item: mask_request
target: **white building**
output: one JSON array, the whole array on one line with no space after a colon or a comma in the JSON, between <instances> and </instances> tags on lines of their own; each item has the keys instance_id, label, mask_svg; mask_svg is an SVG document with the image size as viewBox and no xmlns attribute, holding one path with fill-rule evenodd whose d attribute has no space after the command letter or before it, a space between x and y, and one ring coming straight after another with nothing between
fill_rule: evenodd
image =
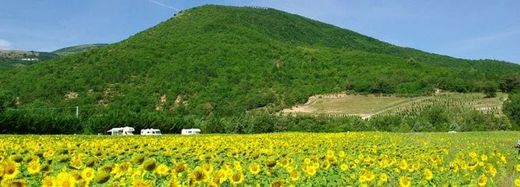
<instances>
[{"instance_id":1,"label":"white building","mask_svg":"<svg viewBox=\"0 0 520 187\"><path fill-rule=\"evenodd\" d=\"M25 61L39 61L39 59L37 58L23 58L20 60Z\"/></svg>"},{"instance_id":2,"label":"white building","mask_svg":"<svg viewBox=\"0 0 520 187\"><path fill-rule=\"evenodd\" d=\"M141 135L161 135L161 133L160 129L154 129L150 128L152 129L142 129L141 131Z\"/></svg>"},{"instance_id":3,"label":"white building","mask_svg":"<svg viewBox=\"0 0 520 187\"><path fill-rule=\"evenodd\" d=\"M194 135L199 134L202 132L200 131L202 130L193 128L191 129L182 129L181 134L184 135Z\"/></svg>"},{"instance_id":4,"label":"white building","mask_svg":"<svg viewBox=\"0 0 520 187\"><path fill-rule=\"evenodd\" d=\"M110 134L114 136L119 135L133 135L133 132L136 130L132 127L122 127L118 128L113 128L106 132L112 133Z\"/></svg>"}]
</instances>

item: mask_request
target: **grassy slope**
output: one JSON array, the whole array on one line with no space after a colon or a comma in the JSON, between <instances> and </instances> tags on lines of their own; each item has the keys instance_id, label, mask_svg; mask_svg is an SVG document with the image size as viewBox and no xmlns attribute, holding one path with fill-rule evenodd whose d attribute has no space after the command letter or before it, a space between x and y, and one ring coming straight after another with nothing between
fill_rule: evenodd
<instances>
[{"instance_id":1,"label":"grassy slope","mask_svg":"<svg viewBox=\"0 0 520 187\"><path fill-rule=\"evenodd\" d=\"M304 113L315 114L340 114L353 115L357 114L362 115L367 115L375 113L384 109L392 106L396 106L404 102L411 101L413 98L398 97L392 96L384 97L386 96L364 95L333 95L313 96L306 104L297 106L290 110L284 110L284 112Z\"/></svg>"},{"instance_id":2,"label":"grassy slope","mask_svg":"<svg viewBox=\"0 0 520 187\"><path fill-rule=\"evenodd\" d=\"M399 47L347 30L276 10L215 6L204 6L189 10L171 19L121 42L79 54L71 55L52 62L0 74L0 84L3 89L20 98L22 106L79 106L96 107L109 110L140 113L144 112L169 111L199 115L214 113L220 115L231 115L260 107L268 106L277 109L304 102L311 95L344 91L347 84L351 85L353 90L359 92L380 92L422 94L438 87L450 90L468 91L476 89L477 85L489 81L496 84L502 75L520 72L520 66L496 61L470 61L422 52L417 50ZM70 92L79 93L78 99L65 100L63 96ZM161 97L167 98L162 103Z\"/></svg>"},{"instance_id":3,"label":"grassy slope","mask_svg":"<svg viewBox=\"0 0 520 187\"><path fill-rule=\"evenodd\" d=\"M289 109L284 109L282 113L288 113L304 115L316 115L323 114L335 116L356 115L366 118L380 114L393 114L419 110L424 107L435 104L440 104L453 105L462 108L469 108L484 111L496 112L500 115L503 102L507 97L507 94L500 93L494 98L484 98L484 94L476 93L469 93L465 94L459 93L443 93L433 96L409 97L384 96L366 95L347 95L343 94L312 96L306 104L296 106Z\"/></svg>"}]
</instances>

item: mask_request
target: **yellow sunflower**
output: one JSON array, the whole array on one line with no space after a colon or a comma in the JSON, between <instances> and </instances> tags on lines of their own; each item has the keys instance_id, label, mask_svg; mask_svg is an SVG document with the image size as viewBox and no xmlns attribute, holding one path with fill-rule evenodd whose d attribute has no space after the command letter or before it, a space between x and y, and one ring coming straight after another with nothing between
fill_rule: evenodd
<instances>
[{"instance_id":1,"label":"yellow sunflower","mask_svg":"<svg viewBox=\"0 0 520 187\"><path fill-rule=\"evenodd\" d=\"M142 168L147 171L154 171L157 165L156 161L153 159L149 159L145 160L142 164Z\"/></svg>"},{"instance_id":2,"label":"yellow sunflower","mask_svg":"<svg viewBox=\"0 0 520 187\"><path fill-rule=\"evenodd\" d=\"M338 156L341 158L345 158L346 156L346 155L345 151L341 150L340 152L339 150Z\"/></svg>"},{"instance_id":3,"label":"yellow sunflower","mask_svg":"<svg viewBox=\"0 0 520 187\"><path fill-rule=\"evenodd\" d=\"M52 159L52 158L54 155L54 150L50 149L46 151L43 155L43 157L47 159L47 160Z\"/></svg>"},{"instance_id":4,"label":"yellow sunflower","mask_svg":"<svg viewBox=\"0 0 520 187\"><path fill-rule=\"evenodd\" d=\"M205 173L206 172L207 174L211 174L212 173L214 169L212 164L207 163L202 166L202 167Z\"/></svg>"},{"instance_id":5,"label":"yellow sunflower","mask_svg":"<svg viewBox=\"0 0 520 187\"><path fill-rule=\"evenodd\" d=\"M520 179L518 178L514 180L514 183L516 187L520 187Z\"/></svg>"},{"instance_id":6,"label":"yellow sunflower","mask_svg":"<svg viewBox=\"0 0 520 187\"><path fill-rule=\"evenodd\" d=\"M234 161L234 164L233 164L236 170L242 170L242 165L240 161Z\"/></svg>"},{"instance_id":7,"label":"yellow sunflower","mask_svg":"<svg viewBox=\"0 0 520 187\"><path fill-rule=\"evenodd\" d=\"M152 182L141 179L134 179L132 182L132 187L152 187L154 186Z\"/></svg>"},{"instance_id":8,"label":"yellow sunflower","mask_svg":"<svg viewBox=\"0 0 520 187\"><path fill-rule=\"evenodd\" d=\"M88 167L84 169L83 169L81 173L81 177L86 181L88 181L88 182L93 180L95 175L95 173L94 169L93 169L89 167Z\"/></svg>"},{"instance_id":9,"label":"yellow sunflower","mask_svg":"<svg viewBox=\"0 0 520 187\"><path fill-rule=\"evenodd\" d=\"M317 172L315 167L311 166L306 166L305 170L304 170L306 174L310 176L314 176L316 173Z\"/></svg>"},{"instance_id":10,"label":"yellow sunflower","mask_svg":"<svg viewBox=\"0 0 520 187\"><path fill-rule=\"evenodd\" d=\"M218 170L213 176L212 181L215 183L220 184L224 183L227 179L228 175L226 171L222 169Z\"/></svg>"},{"instance_id":11,"label":"yellow sunflower","mask_svg":"<svg viewBox=\"0 0 520 187\"><path fill-rule=\"evenodd\" d=\"M399 168L402 170L407 170L409 165L408 166L408 162L405 160L401 160L399 164Z\"/></svg>"},{"instance_id":12,"label":"yellow sunflower","mask_svg":"<svg viewBox=\"0 0 520 187\"><path fill-rule=\"evenodd\" d=\"M231 182L233 185L237 185L242 183L244 179L244 176L242 172L235 172L231 177Z\"/></svg>"},{"instance_id":13,"label":"yellow sunflower","mask_svg":"<svg viewBox=\"0 0 520 187\"><path fill-rule=\"evenodd\" d=\"M179 180L174 177L172 177L168 182L166 186L171 187L180 187L182 186Z\"/></svg>"},{"instance_id":14,"label":"yellow sunflower","mask_svg":"<svg viewBox=\"0 0 520 187\"><path fill-rule=\"evenodd\" d=\"M165 165L165 164L161 164L155 169L155 173L159 175L160 176L164 176L168 175L169 170L168 166Z\"/></svg>"},{"instance_id":15,"label":"yellow sunflower","mask_svg":"<svg viewBox=\"0 0 520 187\"><path fill-rule=\"evenodd\" d=\"M79 169L83 167L83 165L82 158L80 156L76 156L76 155L72 157L70 161L69 166L73 167L71 168Z\"/></svg>"},{"instance_id":16,"label":"yellow sunflower","mask_svg":"<svg viewBox=\"0 0 520 187\"><path fill-rule=\"evenodd\" d=\"M304 164L308 164L307 165L311 164L311 159L309 158L305 158L304 160Z\"/></svg>"},{"instance_id":17,"label":"yellow sunflower","mask_svg":"<svg viewBox=\"0 0 520 187\"><path fill-rule=\"evenodd\" d=\"M399 180L400 187L410 187L412 183L412 181L411 177L403 176L401 176Z\"/></svg>"},{"instance_id":18,"label":"yellow sunflower","mask_svg":"<svg viewBox=\"0 0 520 187\"><path fill-rule=\"evenodd\" d=\"M487 184L488 179L486 175L481 175L478 180L478 186L486 186Z\"/></svg>"},{"instance_id":19,"label":"yellow sunflower","mask_svg":"<svg viewBox=\"0 0 520 187\"><path fill-rule=\"evenodd\" d=\"M291 174L290 172L290 177L292 181L297 181L299 178L299 174L298 170L294 169L296 170L292 170Z\"/></svg>"},{"instance_id":20,"label":"yellow sunflower","mask_svg":"<svg viewBox=\"0 0 520 187\"><path fill-rule=\"evenodd\" d=\"M488 160L488 156L484 154L482 154L481 157L481 161L485 161L484 162Z\"/></svg>"},{"instance_id":21,"label":"yellow sunflower","mask_svg":"<svg viewBox=\"0 0 520 187\"><path fill-rule=\"evenodd\" d=\"M180 173L186 171L187 167L188 166L184 163L179 163L177 164L176 164L175 168L175 172Z\"/></svg>"},{"instance_id":22,"label":"yellow sunflower","mask_svg":"<svg viewBox=\"0 0 520 187\"><path fill-rule=\"evenodd\" d=\"M19 173L20 173L19 168L20 164L17 163L13 161L9 160L7 160L4 164L3 168L4 168L3 178L6 179L12 179L16 178Z\"/></svg>"},{"instance_id":23,"label":"yellow sunflower","mask_svg":"<svg viewBox=\"0 0 520 187\"><path fill-rule=\"evenodd\" d=\"M273 187L282 187L284 183L284 181L282 180L275 180L277 181L273 181L270 186Z\"/></svg>"},{"instance_id":24,"label":"yellow sunflower","mask_svg":"<svg viewBox=\"0 0 520 187\"><path fill-rule=\"evenodd\" d=\"M340 170L343 171L347 171L349 168L348 164L347 164L344 163L340 165Z\"/></svg>"},{"instance_id":25,"label":"yellow sunflower","mask_svg":"<svg viewBox=\"0 0 520 187\"><path fill-rule=\"evenodd\" d=\"M24 179L17 179L15 180L5 180L7 181L7 185L6 183L5 186L12 187L24 187L28 186L27 181ZM2 184L3 186L5 185L3 184Z\"/></svg>"},{"instance_id":26,"label":"yellow sunflower","mask_svg":"<svg viewBox=\"0 0 520 187\"><path fill-rule=\"evenodd\" d=\"M56 180L56 184L57 186L66 187L73 187L75 186L77 182L73 175L69 173L65 172L60 172L62 173L59 173Z\"/></svg>"},{"instance_id":27,"label":"yellow sunflower","mask_svg":"<svg viewBox=\"0 0 520 187\"><path fill-rule=\"evenodd\" d=\"M219 187L220 185L218 183L210 182L208 185L208 187Z\"/></svg>"},{"instance_id":28,"label":"yellow sunflower","mask_svg":"<svg viewBox=\"0 0 520 187\"><path fill-rule=\"evenodd\" d=\"M4 167L1 161L0 162L0 178L2 178L4 174Z\"/></svg>"},{"instance_id":29,"label":"yellow sunflower","mask_svg":"<svg viewBox=\"0 0 520 187\"><path fill-rule=\"evenodd\" d=\"M55 186L55 179L54 181L53 177L49 176L47 176L43 178L42 183L42 187L51 187Z\"/></svg>"},{"instance_id":30,"label":"yellow sunflower","mask_svg":"<svg viewBox=\"0 0 520 187\"><path fill-rule=\"evenodd\" d=\"M365 176L366 182L370 182L374 180L375 178L375 176L372 172L368 171L369 172L365 172L363 175Z\"/></svg>"},{"instance_id":31,"label":"yellow sunflower","mask_svg":"<svg viewBox=\"0 0 520 187\"><path fill-rule=\"evenodd\" d=\"M38 160L34 160L30 162L29 163L27 169L28 173L32 175L35 175L39 173L41 169L41 166Z\"/></svg>"},{"instance_id":32,"label":"yellow sunflower","mask_svg":"<svg viewBox=\"0 0 520 187\"><path fill-rule=\"evenodd\" d=\"M426 180L431 181L433 178L433 174L431 170L429 169L425 169L424 172L424 176Z\"/></svg>"},{"instance_id":33,"label":"yellow sunflower","mask_svg":"<svg viewBox=\"0 0 520 187\"><path fill-rule=\"evenodd\" d=\"M256 163L253 163L249 165L249 169L250 173L254 174L252 175L257 175L260 171L260 165Z\"/></svg>"},{"instance_id":34,"label":"yellow sunflower","mask_svg":"<svg viewBox=\"0 0 520 187\"><path fill-rule=\"evenodd\" d=\"M379 182L381 183L385 183L388 182L388 178L389 178L387 174L386 173L382 173L379 178Z\"/></svg>"},{"instance_id":35,"label":"yellow sunflower","mask_svg":"<svg viewBox=\"0 0 520 187\"><path fill-rule=\"evenodd\" d=\"M196 183L205 182L208 180L208 177L204 171L198 167L190 174L190 179Z\"/></svg>"},{"instance_id":36,"label":"yellow sunflower","mask_svg":"<svg viewBox=\"0 0 520 187\"><path fill-rule=\"evenodd\" d=\"M330 168L331 164L328 160L326 160L322 163L321 168L326 170Z\"/></svg>"}]
</instances>

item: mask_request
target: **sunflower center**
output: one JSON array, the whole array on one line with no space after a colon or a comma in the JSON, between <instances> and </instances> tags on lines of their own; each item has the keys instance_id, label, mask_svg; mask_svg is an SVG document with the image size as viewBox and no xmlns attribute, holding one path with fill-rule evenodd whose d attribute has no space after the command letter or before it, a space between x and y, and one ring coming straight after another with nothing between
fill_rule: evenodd
<instances>
[{"instance_id":1,"label":"sunflower center","mask_svg":"<svg viewBox=\"0 0 520 187\"><path fill-rule=\"evenodd\" d=\"M8 168L6 173L9 175L14 173L15 171L15 169L13 168Z\"/></svg>"},{"instance_id":2,"label":"sunflower center","mask_svg":"<svg viewBox=\"0 0 520 187\"><path fill-rule=\"evenodd\" d=\"M233 180L235 181L239 181L240 179L240 175L236 174L234 175L233 176Z\"/></svg>"},{"instance_id":3,"label":"sunflower center","mask_svg":"<svg viewBox=\"0 0 520 187\"><path fill-rule=\"evenodd\" d=\"M201 181L202 180L204 176L203 177L203 173L199 172L197 172L195 173L196 179L197 181Z\"/></svg>"}]
</instances>

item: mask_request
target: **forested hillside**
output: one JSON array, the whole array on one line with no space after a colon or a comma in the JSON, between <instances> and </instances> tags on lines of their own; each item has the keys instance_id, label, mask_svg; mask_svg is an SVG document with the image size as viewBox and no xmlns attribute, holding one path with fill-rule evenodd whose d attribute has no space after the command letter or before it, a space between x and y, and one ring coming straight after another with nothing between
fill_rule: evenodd
<instances>
[{"instance_id":1,"label":"forested hillside","mask_svg":"<svg viewBox=\"0 0 520 187\"><path fill-rule=\"evenodd\" d=\"M4 124L32 123L38 125L50 123L59 124L81 124L93 131L100 131L117 125L134 125L138 127L162 127L167 131L175 131L183 127L196 125L206 127L211 131L217 131L215 125L227 123L259 108L270 114L298 103L304 103L310 95L348 91L359 93L377 93L407 95L425 95L436 89L463 92L481 91L489 87L499 88L505 77L514 77L520 75L520 65L490 60L464 60L396 46L344 29L295 15L272 9L221 6L207 5L186 10L170 19L123 41L83 53L71 55L31 67L0 72L0 95L4 109L10 108L15 110L4 110ZM81 106L80 119L75 118L74 112L59 108Z\"/></svg>"}]
</instances>

